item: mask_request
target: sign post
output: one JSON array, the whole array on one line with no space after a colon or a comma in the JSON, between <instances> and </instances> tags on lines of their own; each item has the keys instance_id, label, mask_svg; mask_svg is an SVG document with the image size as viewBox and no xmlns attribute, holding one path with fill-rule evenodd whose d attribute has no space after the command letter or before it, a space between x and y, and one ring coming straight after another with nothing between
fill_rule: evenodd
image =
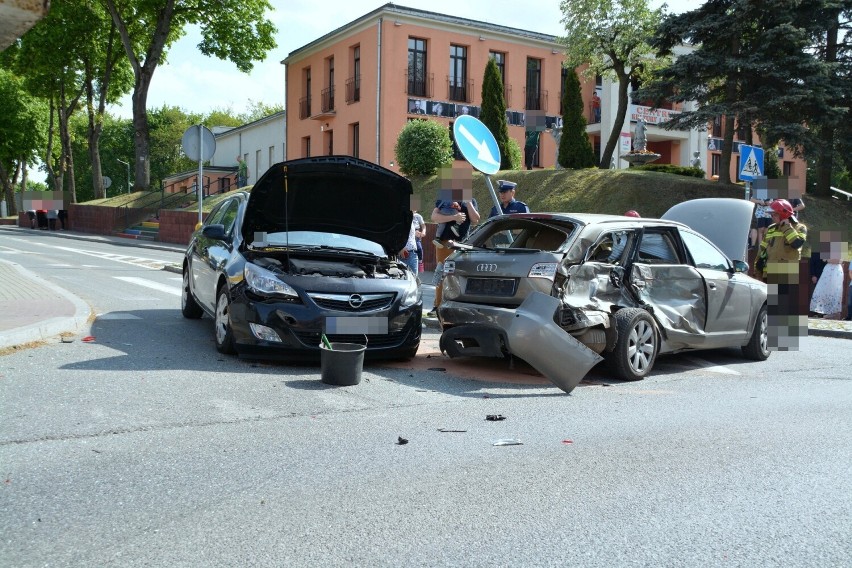
<instances>
[{"instance_id":1,"label":"sign post","mask_svg":"<svg viewBox=\"0 0 852 568\"><path fill-rule=\"evenodd\" d=\"M203 186L202 182L203 170L203 162L211 159L215 152L216 146L215 139L211 131L202 125L188 127L183 136L182 141L182 147L187 157L194 161L198 161L199 168L197 181L198 215L198 224L200 225L203 221L202 213L203 193Z\"/></svg>"},{"instance_id":2,"label":"sign post","mask_svg":"<svg viewBox=\"0 0 852 568\"><path fill-rule=\"evenodd\" d=\"M740 145L740 155L738 171L738 177L745 182L745 199L749 199L751 189L750 184L755 178L763 176L764 168L764 152L763 148L745 145Z\"/></svg>"},{"instance_id":3,"label":"sign post","mask_svg":"<svg viewBox=\"0 0 852 568\"><path fill-rule=\"evenodd\" d=\"M478 119L469 115L461 115L454 121L453 130L455 141L464 158L477 170L485 175L486 184L494 204L499 212L501 208L489 176L500 170L501 156L496 140L490 130Z\"/></svg>"}]
</instances>

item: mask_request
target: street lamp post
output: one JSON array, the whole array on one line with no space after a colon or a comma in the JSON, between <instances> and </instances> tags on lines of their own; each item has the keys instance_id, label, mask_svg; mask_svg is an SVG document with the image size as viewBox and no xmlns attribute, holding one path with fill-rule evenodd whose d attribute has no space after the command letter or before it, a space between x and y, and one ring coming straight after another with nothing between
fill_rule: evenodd
<instances>
[{"instance_id":1,"label":"street lamp post","mask_svg":"<svg viewBox=\"0 0 852 568\"><path fill-rule=\"evenodd\" d=\"M117 163L118 162L125 165L127 169L127 185L128 193L132 192L131 191L130 186L130 164L120 159L117 159Z\"/></svg>"}]
</instances>

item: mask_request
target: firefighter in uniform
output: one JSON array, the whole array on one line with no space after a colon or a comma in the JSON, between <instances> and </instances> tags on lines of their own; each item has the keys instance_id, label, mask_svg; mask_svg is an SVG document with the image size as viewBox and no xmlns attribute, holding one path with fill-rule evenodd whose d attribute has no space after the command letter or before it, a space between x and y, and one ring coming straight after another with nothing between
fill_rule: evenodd
<instances>
[{"instance_id":1,"label":"firefighter in uniform","mask_svg":"<svg viewBox=\"0 0 852 568\"><path fill-rule=\"evenodd\" d=\"M772 223L768 228L759 247L755 263L755 277L762 280L768 284L768 347L772 350L792 350L798 348L798 338L806 333L807 325L807 301L803 302L800 293L799 276L801 252L807 236L807 227L796 219L792 204L784 199L776 199L770 204Z\"/></svg>"}]
</instances>

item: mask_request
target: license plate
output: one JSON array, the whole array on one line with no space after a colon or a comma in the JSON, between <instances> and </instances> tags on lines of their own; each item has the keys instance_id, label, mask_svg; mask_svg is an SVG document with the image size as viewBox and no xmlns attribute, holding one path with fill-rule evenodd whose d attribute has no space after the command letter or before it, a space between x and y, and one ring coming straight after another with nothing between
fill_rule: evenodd
<instances>
[{"instance_id":1,"label":"license plate","mask_svg":"<svg viewBox=\"0 0 852 568\"><path fill-rule=\"evenodd\" d=\"M468 278L466 289L466 294L479 295L509 297L515 296L516 279L497 279L475 278Z\"/></svg>"}]
</instances>

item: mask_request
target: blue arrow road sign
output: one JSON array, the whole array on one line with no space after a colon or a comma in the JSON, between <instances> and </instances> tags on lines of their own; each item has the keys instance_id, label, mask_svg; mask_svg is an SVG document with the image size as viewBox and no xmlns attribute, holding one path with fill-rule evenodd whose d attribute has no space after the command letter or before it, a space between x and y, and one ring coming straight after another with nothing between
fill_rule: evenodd
<instances>
[{"instance_id":1,"label":"blue arrow road sign","mask_svg":"<svg viewBox=\"0 0 852 568\"><path fill-rule=\"evenodd\" d=\"M462 115L455 119L453 130L455 141L464 158L477 170L487 175L495 174L500 169L501 156L496 140L488 128L478 119L469 115Z\"/></svg>"},{"instance_id":2,"label":"blue arrow road sign","mask_svg":"<svg viewBox=\"0 0 852 568\"><path fill-rule=\"evenodd\" d=\"M741 145L740 148L739 173L738 178L745 181L751 181L758 177L763 176L764 166L764 152L763 148L753 146Z\"/></svg>"}]
</instances>

